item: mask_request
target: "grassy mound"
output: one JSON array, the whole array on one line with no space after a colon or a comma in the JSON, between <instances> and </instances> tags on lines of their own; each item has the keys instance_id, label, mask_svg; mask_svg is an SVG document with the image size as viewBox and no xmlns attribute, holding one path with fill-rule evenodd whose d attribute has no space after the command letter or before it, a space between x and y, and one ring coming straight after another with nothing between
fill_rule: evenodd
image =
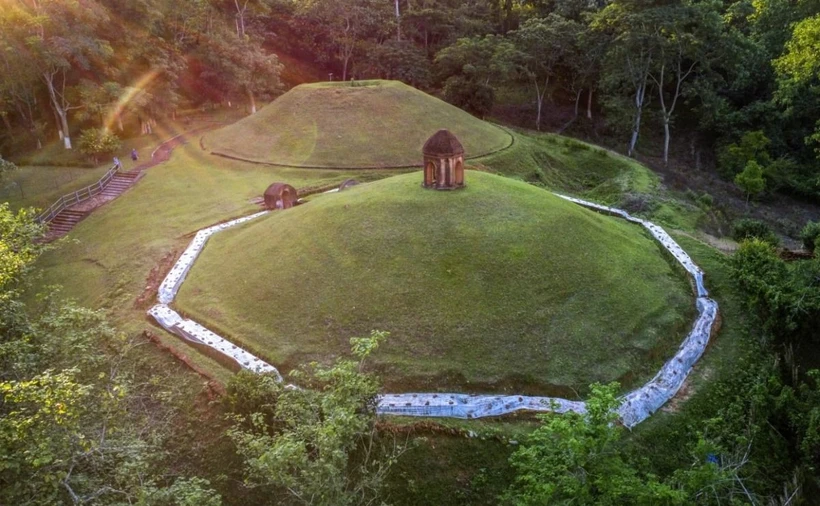
<instances>
[{"instance_id":1,"label":"grassy mound","mask_svg":"<svg viewBox=\"0 0 820 506\"><path fill-rule=\"evenodd\" d=\"M376 358L390 389L457 388L475 391L524 391L567 395L593 381L629 380L651 373L666 355L671 355L693 316L692 294L684 278L640 227L592 213L525 183L470 170L465 191L437 192L420 188L420 172L393 177L320 198L289 211L274 214L213 237L176 299L181 310L255 351L285 370L309 360L322 360L346 352L350 336L366 335L372 329L390 330L392 337Z\"/></svg>"},{"instance_id":2,"label":"grassy mound","mask_svg":"<svg viewBox=\"0 0 820 506\"><path fill-rule=\"evenodd\" d=\"M512 143L512 136L500 128L480 120L460 109L397 81L363 81L355 83L320 83L298 86L253 115L205 136L204 145L212 152L248 160L297 167L356 168L399 167L421 165L421 150L425 141L440 128L447 128L460 138L470 159L503 149Z\"/></svg>"}]
</instances>

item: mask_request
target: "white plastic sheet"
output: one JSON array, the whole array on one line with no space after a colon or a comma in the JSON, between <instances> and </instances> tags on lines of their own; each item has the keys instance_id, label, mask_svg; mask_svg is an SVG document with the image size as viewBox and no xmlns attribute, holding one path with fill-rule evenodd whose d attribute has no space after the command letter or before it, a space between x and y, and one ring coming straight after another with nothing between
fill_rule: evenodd
<instances>
[{"instance_id":1,"label":"white plastic sheet","mask_svg":"<svg viewBox=\"0 0 820 506\"><path fill-rule=\"evenodd\" d=\"M698 317L692 329L675 354L647 384L623 396L619 412L622 422L630 428L652 415L679 391L694 365L706 349L718 311L718 304L709 297L703 282L703 273L684 250L660 227L648 221L632 216L625 211L567 196L555 194L560 197L593 210L621 218L642 226L676 259L692 278L696 288ZM585 413L585 402L556 398L532 396L473 395L453 393L405 393L401 394L383 394L378 398L377 412L384 415L463 418L468 419L502 415L524 410L528 411L564 413L570 411ZM242 367L258 372L274 372L282 380L276 368L191 320L184 319L169 307L193 264L210 236L218 232L264 215L267 211L259 213L201 230L166 277L159 289L159 303L148 312L163 328L189 341L212 348L239 363Z\"/></svg>"},{"instance_id":2,"label":"white plastic sheet","mask_svg":"<svg viewBox=\"0 0 820 506\"><path fill-rule=\"evenodd\" d=\"M276 368L197 323L188 319L184 319L167 305L173 301L187 274L204 247L207 241L213 234L251 220L268 213L268 211L264 211L207 228L199 231L161 284L158 293L159 304L151 308L148 312L161 326L170 332L194 343L208 347L232 359L242 367L257 372L273 372L281 381L282 377Z\"/></svg>"}]
</instances>

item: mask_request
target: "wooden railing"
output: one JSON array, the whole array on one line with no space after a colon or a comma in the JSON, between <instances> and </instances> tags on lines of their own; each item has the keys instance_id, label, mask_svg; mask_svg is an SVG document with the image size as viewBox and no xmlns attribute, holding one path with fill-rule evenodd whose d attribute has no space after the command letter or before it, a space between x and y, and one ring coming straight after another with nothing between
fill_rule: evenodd
<instances>
[{"instance_id":1,"label":"wooden railing","mask_svg":"<svg viewBox=\"0 0 820 506\"><path fill-rule=\"evenodd\" d=\"M36 220L41 224L45 224L51 221L62 211L71 206L85 201L102 192L107 185L118 171L121 166L115 165L107 171L105 175L100 180L93 184L69 194L63 196L47 209L37 216Z\"/></svg>"}]
</instances>

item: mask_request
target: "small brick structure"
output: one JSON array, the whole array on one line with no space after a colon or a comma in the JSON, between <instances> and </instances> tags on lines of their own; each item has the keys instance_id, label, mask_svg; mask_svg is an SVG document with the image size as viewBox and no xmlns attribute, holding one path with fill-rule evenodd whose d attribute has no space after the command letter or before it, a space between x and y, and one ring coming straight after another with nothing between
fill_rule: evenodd
<instances>
[{"instance_id":1,"label":"small brick structure","mask_svg":"<svg viewBox=\"0 0 820 506\"><path fill-rule=\"evenodd\" d=\"M423 187L439 190L452 190L464 188L464 148L455 135L445 129L441 129L432 136L423 146L424 168L424 178Z\"/></svg>"},{"instance_id":2,"label":"small brick structure","mask_svg":"<svg viewBox=\"0 0 820 506\"><path fill-rule=\"evenodd\" d=\"M298 196L296 189L290 185L280 182L271 184L264 193L264 200L265 208L273 210L278 209L288 209L297 204Z\"/></svg>"}]
</instances>

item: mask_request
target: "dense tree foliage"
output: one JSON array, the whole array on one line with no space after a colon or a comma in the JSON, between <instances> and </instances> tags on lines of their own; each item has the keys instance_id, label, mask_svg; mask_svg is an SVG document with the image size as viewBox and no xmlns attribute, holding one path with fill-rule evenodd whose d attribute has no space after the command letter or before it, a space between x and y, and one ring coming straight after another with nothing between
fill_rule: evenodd
<instances>
[{"instance_id":1,"label":"dense tree foliage","mask_svg":"<svg viewBox=\"0 0 820 506\"><path fill-rule=\"evenodd\" d=\"M162 406L157 399L172 400L175 394L171 391L135 381L130 353L137 344L119 335L109 326L102 312L81 308L70 302L58 302L53 292L35 304L24 302L20 295L31 275L32 265L43 247L34 241L43 232L28 210L12 213L4 203L0 208L0 503L26 505L71 504L219 505L222 501L205 480L174 477L165 468L163 442L170 435L167 426L156 419L172 420L174 405Z\"/></svg>"},{"instance_id":2,"label":"dense tree foliage","mask_svg":"<svg viewBox=\"0 0 820 506\"><path fill-rule=\"evenodd\" d=\"M228 432L245 464L246 481L248 485L286 491L297 504L334 506L372 504L379 499L386 475L404 448L394 440L387 441L376 431L375 400L380 384L374 376L363 372L364 361L386 337L387 333L374 331L369 338L351 338L352 350L356 360L340 360L330 367L313 364L291 375L304 389L284 385L272 376L241 372L232 379L227 400L237 424Z\"/></svg>"},{"instance_id":3,"label":"dense tree foliage","mask_svg":"<svg viewBox=\"0 0 820 506\"><path fill-rule=\"evenodd\" d=\"M281 88L280 79L281 67L276 56L263 49L264 32L257 20L271 11L267 2L232 2L228 4L196 0L170 2L155 0L122 3L109 0L40 0L35 2L16 0L5 3L0 11L0 61L3 77L0 81L0 113L6 127L6 148L15 151L40 145L53 132L59 134L67 149L72 149L72 125L79 124L93 128L124 128L124 121L139 125L141 133L150 133L157 119L173 113L185 104L194 105L207 101L247 100L253 113L257 97L269 98ZM205 89L182 89L186 81L206 82Z\"/></svg>"},{"instance_id":4,"label":"dense tree foliage","mask_svg":"<svg viewBox=\"0 0 820 506\"><path fill-rule=\"evenodd\" d=\"M156 120L187 104L247 102L253 112L256 100L271 98L280 88L281 64L267 47L323 65L335 79L391 78L440 93L448 100L481 117L492 113L493 104L529 93L532 106L518 103L531 126L558 125L551 116L570 105L574 112L561 130L577 122L584 96L587 122L600 110L610 139L620 139L627 155L659 148L641 146L645 137L658 144L665 164L673 154L682 162L700 166L701 152L720 154L745 142L747 134L758 132L770 141L755 157L763 169L766 191L783 191L820 199L820 177L816 169L820 148L817 40L820 32L820 4L815 0L728 1L678 0L671 2L620 0L601 2L521 0L343 0L144 1L123 5L109 0L16 2L0 14L0 62L5 74L0 86L0 116L3 120L6 150L37 145L57 133L70 146L72 122L95 128L138 121L143 132L150 132ZM710 155L725 179L732 181L750 161Z\"/></svg>"}]
</instances>

